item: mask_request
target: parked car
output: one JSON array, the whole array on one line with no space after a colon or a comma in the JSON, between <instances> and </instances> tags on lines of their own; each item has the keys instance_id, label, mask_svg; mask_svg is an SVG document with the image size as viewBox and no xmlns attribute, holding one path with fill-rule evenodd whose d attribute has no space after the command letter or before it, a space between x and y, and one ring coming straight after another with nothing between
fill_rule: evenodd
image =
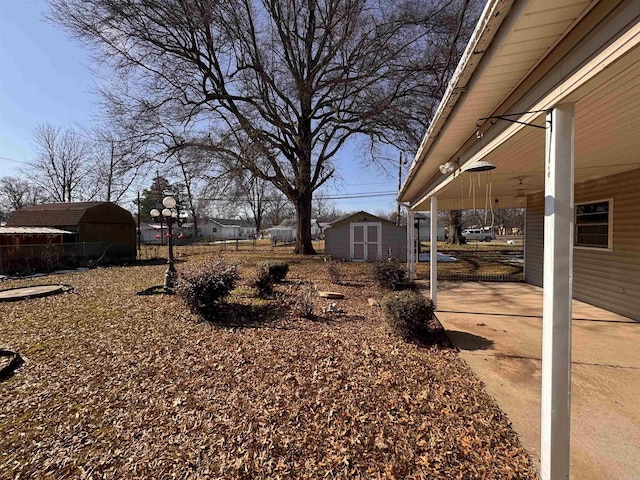
<instances>
[{"instance_id":1,"label":"parked car","mask_svg":"<svg viewBox=\"0 0 640 480\"><path fill-rule=\"evenodd\" d=\"M495 240L495 234L491 231L480 229L468 229L461 232L466 241L474 240L481 241L488 241Z\"/></svg>"}]
</instances>

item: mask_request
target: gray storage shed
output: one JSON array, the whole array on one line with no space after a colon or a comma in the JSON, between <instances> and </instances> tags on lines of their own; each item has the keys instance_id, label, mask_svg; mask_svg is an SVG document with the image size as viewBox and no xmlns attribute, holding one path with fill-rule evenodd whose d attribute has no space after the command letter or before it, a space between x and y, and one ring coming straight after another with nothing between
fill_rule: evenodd
<instances>
[{"instance_id":1,"label":"gray storage shed","mask_svg":"<svg viewBox=\"0 0 640 480\"><path fill-rule=\"evenodd\" d=\"M333 258L355 261L368 261L391 257L406 262L407 254L407 240L405 227L396 225L392 222L363 211L345 216L331 223L325 231L325 254Z\"/></svg>"}]
</instances>

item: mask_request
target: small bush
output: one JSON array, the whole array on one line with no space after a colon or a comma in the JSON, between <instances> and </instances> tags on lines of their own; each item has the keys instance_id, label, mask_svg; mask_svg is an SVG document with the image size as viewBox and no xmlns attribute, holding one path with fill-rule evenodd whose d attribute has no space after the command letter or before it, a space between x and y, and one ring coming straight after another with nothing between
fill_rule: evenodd
<instances>
[{"instance_id":1,"label":"small bush","mask_svg":"<svg viewBox=\"0 0 640 480\"><path fill-rule=\"evenodd\" d=\"M274 291L274 284L272 276L269 273L268 269L259 268L258 272L256 277L252 283L252 285L256 290L259 297L266 297L272 295Z\"/></svg>"},{"instance_id":2,"label":"small bush","mask_svg":"<svg viewBox=\"0 0 640 480\"><path fill-rule=\"evenodd\" d=\"M289 264L285 262L279 262L273 261L271 262L264 262L260 265L260 269L266 270L269 274L273 281L273 282L278 283L282 282L288 273L289 269Z\"/></svg>"},{"instance_id":3,"label":"small bush","mask_svg":"<svg viewBox=\"0 0 640 480\"><path fill-rule=\"evenodd\" d=\"M235 287L239 279L239 265L235 263L231 264L221 259L212 259L206 262L188 267L181 270L176 287L176 293L184 302L192 312L207 315L212 314L216 305L222 301Z\"/></svg>"},{"instance_id":4,"label":"small bush","mask_svg":"<svg viewBox=\"0 0 640 480\"><path fill-rule=\"evenodd\" d=\"M317 294L316 288L311 284L302 284L297 289L297 293L292 303L292 308L295 314L301 317L309 319L314 318L314 300Z\"/></svg>"},{"instance_id":5,"label":"small bush","mask_svg":"<svg viewBox=\"0 0 640 480\"><path fill-rule=\"evenodd\" d=\"M422 295L412 291L403 291L386 295L382 300L383 313L386 320L390 327L404 339L409 339L423 337L429 333L429 322L433 319L434 307L433 302Z\"/></svg>"},{"instance_id":6,"label":"small bush","mask_svg":"<svg viewBox=\"0 0 640 480\"><path fill-rule=\"evenodd\" d=\"M334 260L330 260L327 264L327 270L330 280L332 284L341 284L341 273L338 266L338 262Z\"/></svg>"},{"instance_id":7,"label":"small bush","mask_svg":"<svg viewBox=\"0 0 640 480\"><path fill-rule=\"evenodd\" d=\"M390 259L388 260L381 260L373 262L372 267L372 271L374 280L378 286L386 289L395 290L399 289L404 283L406 276L406 271L403 265L396 259Z\"/></svg>"}]
</instances>

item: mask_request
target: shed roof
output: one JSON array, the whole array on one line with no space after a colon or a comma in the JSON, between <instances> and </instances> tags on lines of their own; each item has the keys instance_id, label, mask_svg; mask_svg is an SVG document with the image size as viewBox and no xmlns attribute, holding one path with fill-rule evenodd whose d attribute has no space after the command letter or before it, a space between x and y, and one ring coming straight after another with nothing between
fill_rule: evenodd
<instances>
[{"instance_id":1,"label":"shed roof","mask_svg":"<svg viewBox=\"0 0 640 480\"><path fill-rule=\"evenodd\" d=\"M364 211L360 211L358 212L352 213L333 221L329 225L330 228L338 224L347 223L354 221L377 221L391 225L396 226L395 223L383 218L374 215Z\"/></svg>"},{"instance_id":2,"label":"shed roof","mask_svg":"<svg viewBox=\"0 0 640 480\"><path fill-rule=\"evenodd\" d=\"M296 223L296 219L285 219L276 227L291 227L296 226L297 222Z\"/></svg>"},{"instance_id":3,"label":"shed roof","mask_svg":"<svg viewBox=\"0 0 640 480\"><path fill-rule=\"evenodd\" d=\"M15 211L7 222L7 226L15 227L20 226L45 227L76 226L90 219L91 223L135 223L130 213L121 207L109 202L62 202L34 206Z\"/></svg>"},{"instance_id":4,"label":"shed roof","mask_svg":"<svg viewBox=\"0 0 640 480\"><path fill-rule=\"evenodd\" d=\"M248 228L255 227L249 222L244 220L238 219L230 219L214 218L210 220L222 226L231 227L235 227Z\"/></svg>"},{"instance_id":5,"label":"shed roof","mask_svg":"<svg viewBox=\"0 0 640 480\"><path fill-rule=\"evenodd\" d=\"M55 228L41 227L0 227L0 235L22 235L45 234L71 234L72 232L65 230Z\"/></svg>"}]
</instances>

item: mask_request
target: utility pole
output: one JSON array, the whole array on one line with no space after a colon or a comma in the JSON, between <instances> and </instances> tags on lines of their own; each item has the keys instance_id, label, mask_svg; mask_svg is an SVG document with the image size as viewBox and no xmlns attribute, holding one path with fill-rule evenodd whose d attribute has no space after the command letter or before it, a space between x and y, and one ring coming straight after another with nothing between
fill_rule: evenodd
<instances>
[{"instance_id":1,"label":"utility pole","mask_svg":"<svg viewBox=\"0 0 640 480\"><path fill-rule=\"evenodd\" d=\"M138 191L137 194L137 245L138 255L140 259L141 251L141 227L140 206L140 191Z\"/></svg>"},{"instance_id":2,"label":"utility pole","mask_svg":"<svg viewBox=\"0 0 640 480\"><path fill-rule=\"evenodd\" d=\"M398 180L398 194L400 193L401 187L402 173L403 155L400 151L399 158ZM400 222L401 206L399 200L397 203L397 212L396 225L400 226Z\"/></svg>"}]
</instances>

